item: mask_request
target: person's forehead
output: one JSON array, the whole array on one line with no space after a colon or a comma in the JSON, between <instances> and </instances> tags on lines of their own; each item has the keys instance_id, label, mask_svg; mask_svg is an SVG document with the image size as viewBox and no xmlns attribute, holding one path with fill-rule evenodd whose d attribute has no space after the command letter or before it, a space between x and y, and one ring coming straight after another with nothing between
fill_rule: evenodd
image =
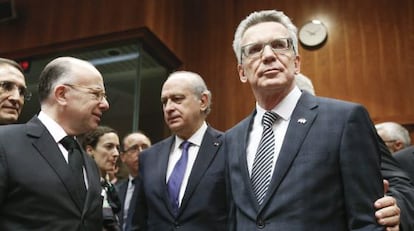
<instances>
[{"instance_id":1,"label":"person's forehead","mask_svg":"<svg viewBox=\"0 0 414 231\"><path fill-rule=\"evenodd\" d=\"M288 29L280 23L276 22L263 22L254 25L246 29L245 33L243 35L242 40L242 44L247 44L253 42L261 41L265 41L269 39L270 38L285 38L289 37Z\"/></svg>"},{"instance_id":2,"label":"person's forehead","mask_svg":"<svg viewBox=\"0 0 414 231\"><path fill-rule=\"evenodd\" d=\"M161 94L162 97L169 97L173 95L177 95L184 94L188 93L190 90L189 82L184 79L172 78L174 79L169 79L164 83Z\"/></svg>"},{"instance_id":3,"label":"person's forehead","mask_svg":"<svg viewBox=\"0 0 414 231\"><path fill-rule=\"evenodd\" d=\"M15 82L25 83L24 75L16 68L10 65L0 65L0 80L3 81L5 80Z\"/></svg>"},{"instance_id":4,"label":"person's forehead","mask_svg":"<svg viewBox=\"0 0 414 231\"><path fill-rule=\"evenodd\" d=\"M126 143L147 143L149 141L147 137L142 134L136 133L138 134L133 134L129 136L126 140Z\"/></svg>"}]
</instances>

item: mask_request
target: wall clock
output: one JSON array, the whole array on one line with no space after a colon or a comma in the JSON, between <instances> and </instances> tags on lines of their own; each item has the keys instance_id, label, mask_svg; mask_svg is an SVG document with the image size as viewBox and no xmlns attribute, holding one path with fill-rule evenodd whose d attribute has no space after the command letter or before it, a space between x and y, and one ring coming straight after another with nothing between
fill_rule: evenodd
<instances>
[{"instance_id":1,"label":"wall clock","mask_svg":"<svg viewBox=\"0 0 414 231\"><path fill-rule=\"evenodd\" d=\"M313 20L306 23L300 28L299 33L299 39L301 43L305 46L310 47L314 47L318 46L322 44L326 41L328 34L327 28L325 26L321 21L317 20Z\"/></svg>"}]
</instances>

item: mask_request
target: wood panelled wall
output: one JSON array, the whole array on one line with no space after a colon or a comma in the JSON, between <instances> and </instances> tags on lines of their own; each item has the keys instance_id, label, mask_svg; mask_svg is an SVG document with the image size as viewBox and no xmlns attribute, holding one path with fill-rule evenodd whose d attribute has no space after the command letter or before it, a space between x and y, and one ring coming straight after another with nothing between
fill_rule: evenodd
<instances>
[{"instance_id":1,"label":"wood panelled wall","mask_svg":"<svg viewBox=\"0 0 414 231\"><path fill-rule=\"evenodd\" d=\"M312 19L321 19L329 29L329 36L325 45L317 50L300 49L302 64L302 72L313 80L318 95L337 98L361 103L367 107L374 121L379 122L392 120L408 126L414 124L414 50L414 0L358 0L344 1L322 0L210 0L90 0L86 1L54 0L16 0L19 17L17 20L0 24L0 55L12 58L21 58L41 52L42 47L103 34L147 26L183 61L182 69L198 72L204 77L213 94L213 110L208 120L216 128L226 130L250 113L254 106L254 100L248 85L240 83L236 70L236 61L231 47L234 31L240 20L254 10L269 9L283 10L298 27Z\"/></svg>"}]
</instances>

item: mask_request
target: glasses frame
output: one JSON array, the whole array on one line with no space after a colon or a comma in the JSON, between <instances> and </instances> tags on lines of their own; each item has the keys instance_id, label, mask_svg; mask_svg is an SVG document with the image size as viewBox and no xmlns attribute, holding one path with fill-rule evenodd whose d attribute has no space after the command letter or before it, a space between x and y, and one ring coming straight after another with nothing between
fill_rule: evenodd
<instances>
[{"instance_id":1,"label":"glasses frame","mask_svg":"<svg viewBox=\"0 0 414 231\"><path fill-rule=\"evenodd\" d=\"M282 54L287 51L292 50L293 46L293 42L292 38L278 38L274 39L271 39L273 40L263 43L258 42L254 43L251 43L241 46L241 59L240 61L242 65L243 61L243 56L246 58L251 58L249 59L261 57L266 46L278 40L287 40L288 47L286 48L281 49L273 48L271 45L270 47L272 51L276 54ZM261 49L258 53L257 51L257 57L252 57L256 55L256 54L250 56L245 54L245 51L246 47L257 45L261 44Z\"/></svg>"},{"instance_id":2,"label":"glasses frame","mask_svg":"<svg viewBox=\"0 0 414 231\"><path fill-rule=\"evenodd\" d=\"M10 81L5 80L7 81L0 81L0 87L1 91L5 91L3 92L9 93L15 89L16 87L18 90L20 98L21 97L23 97L24 100L28 101L31 99L32 95L32 94L26 87L22 86L17 86L19 85L14 82Z\"/></svg>"},{"instance_id":3,"label":"glasses frame","mask_svg":"<svg viewBox=\"0 0 414 231\"><path fill-rule=\"evenodd\" d=\"M75 90L81 91L80 89L84 89L89 91L82 91L83 92L88 93L94 95L97 100L101 102L103 99L107 100L107 96L105 91L101 89L100 90L88 87L78 85L74 84L65 83L61 85L67 86Z\"/></svg>"}]
</instances>

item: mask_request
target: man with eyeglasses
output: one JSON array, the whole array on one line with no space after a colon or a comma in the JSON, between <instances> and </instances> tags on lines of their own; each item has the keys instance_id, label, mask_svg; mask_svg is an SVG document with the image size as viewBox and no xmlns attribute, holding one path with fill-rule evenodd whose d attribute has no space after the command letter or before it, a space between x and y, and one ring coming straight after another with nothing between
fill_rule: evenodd
<instances>
[{"instance_id":1,"label":"man with eyeglasses","mask_svg":"<svg viewBox=\"0 0 414 231\"><path fill-rule=\"evenodd\" d=\"M102 76L94 66L86 61L71 57L59 57L48 63L41 73L39 79L38 88L41 111L25 124L0 126L0 230L58 230L77 231L81 230L96 231L102 231L102 206L100 176L99 171L94 161L79 146L76 137L96 128L101 120L102 114L109 109L109 104L105 97L105 89Z\"/></svg>"},{"instance_id":2,"label":"man with eyeglasses","mask_svg":"<svg viewBox=\"0 0 414 231\"><path fill-rule=\"evenodd\" d=\"M239 76L242 83L249 83L256 100L255 109L251 115L226 132L223 148L227 156L227 180L233 202L230 215L230 230L239 231L264 230L316 230L320 231L373 230L385 230L376 220L373 203L384 195L380 165L380 147L374 127L365 108L358 104L314 96L306 92L301 92L295 85L294 76L300 72L300 57L298 51L297 29L283 12L274 10L267 10L252 13L239 24L234 37L233 48L237 58Z\"/></svg>"},{"instance_id":3,"label":"man with eyeglasses","mask_svg":"<svg viewBox=\"0 0 414 231\"><path fill-rule=\"evenodd\" d=\"M139 131L128 134L124 137L123 142L123 149L120 156L121 160L128 170L129 175L127 179L123 180L116 184L117 191L121 202L121 211L119 215L121 225L123 230L127 231L131 230L131 217L134 211L135 206L135 186L138 185L139 178L138 175L138 170L139 154L144 150L151 146L151 141L143 132Z\"/></svg>"},{"instance_id":4,"label":"man with eyeglasses","mask_svg":"<svg viewBox=\"0 0 414 231\"><path fill-rule=\"evenodd\" d=\"M30 100L31 94L27 89L23 72L23 70L19 64L12 60L3 58L0 58L0 125L15 123L18 119L23 107L25 100Z\"/></svg>"}]
</instances>

